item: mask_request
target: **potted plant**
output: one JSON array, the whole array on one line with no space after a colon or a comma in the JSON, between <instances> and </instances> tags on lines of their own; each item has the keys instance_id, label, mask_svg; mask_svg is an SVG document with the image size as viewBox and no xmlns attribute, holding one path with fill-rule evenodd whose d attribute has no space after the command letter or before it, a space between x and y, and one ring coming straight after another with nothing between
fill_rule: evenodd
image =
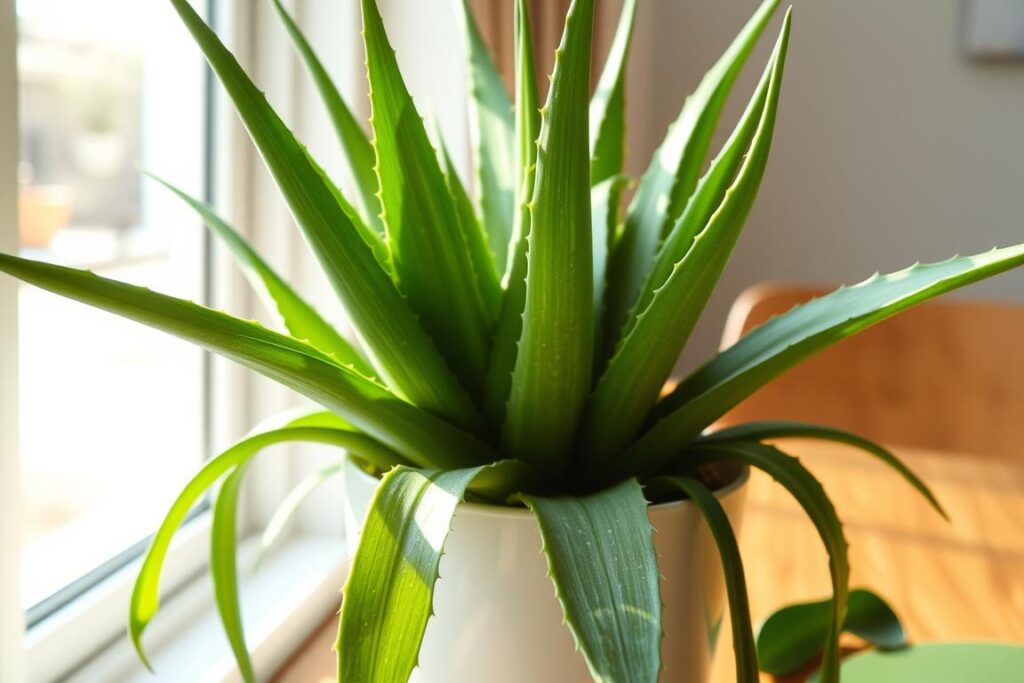
<instances>
[{"instance_id":1,"label":"potted plant","mask_svg":"<svg viewBox=\"0 0 1024 683\"><path fill-rule=\"evenodd\" d=\"M741 118L716 158L703 170L717 120L738 72L777 8L778 0L766 0L683 108L623 213L624 74L636 1L628 0L604 74L591 98L590 61L595 0L573 0L544 107L539 105L527 2L517 1L515 98L508 96L468 12L466 18L476 174L472 198L442 150L435 149L406 89L374 0L362 0L373 135L368 139L283 7L274 2L323 95L357 181L353 202L324 174L187 0L170 0L219 77L359 333L359 347L337 333L210 208L184 195L237 256L252 283L278 310L288 335L196 305L80 271L1 255L0 270L49 290L145 323L224 355L297 391L323 407L264 425L204 466L177 499L145 555L131 603L130 633L142 657L141 634L157 610L160 570L173 534L192 506L217 483L211 565L218 606L244 678L254 679L241 628L235 572L235 505L247 465L262 448L289 440L327 443L348 450L351 518L363 528L344 591L338 649L339 681L579 681L698 681L723 609L715 585L727 588L739 679L757 681L757 664L740 560L727 511L737 515L747 468L763 469L791 492L810 516L829 552L834 592L821 679L838 680L837 644L848 598L848 565L841 524L824 490L800 462L763 441L796 435L849 443L888 463L941 511L927 487L886 450L854 435L810 424L759 423L708 433L714 420L778 374L832 344L921 301L1022 264L1024 245L912 268L836 291L772 320L706 362L665 396L659 395L740 234L766 167L791 28L788 13L764 73ZM698 516L705 518L713 546L702 539Z\"/></svg>"}]
</instances>

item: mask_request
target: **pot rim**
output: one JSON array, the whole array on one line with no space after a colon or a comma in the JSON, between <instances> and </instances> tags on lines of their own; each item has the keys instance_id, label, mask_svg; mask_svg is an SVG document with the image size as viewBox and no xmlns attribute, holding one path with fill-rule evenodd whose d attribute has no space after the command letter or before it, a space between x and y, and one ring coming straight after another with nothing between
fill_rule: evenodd
<instances>
[{"instance_id":1,"label":"pot rim","mask_svg":"<svg viewBox=\"0 0 1024 683\"><path fill-rule=\"evenodd\" d=\"M475 515L509 519L520 519L527 516L533 518L533 513L526 508L512 507L470 502L460 501L457 508L460 513L469 512ZM727 485L713 491L713 495L721 502L742 489L749 482L751 471L749 465L743 465L737 477ZM360 479L373 481L375 488L380 480L354 464L351 459L346 458L346 477L350 473L355 473ZM679 507L692 505L692 501L688 499L682 499L648 506L649 511L667 511Z\"/></svg>"}]
</instances>

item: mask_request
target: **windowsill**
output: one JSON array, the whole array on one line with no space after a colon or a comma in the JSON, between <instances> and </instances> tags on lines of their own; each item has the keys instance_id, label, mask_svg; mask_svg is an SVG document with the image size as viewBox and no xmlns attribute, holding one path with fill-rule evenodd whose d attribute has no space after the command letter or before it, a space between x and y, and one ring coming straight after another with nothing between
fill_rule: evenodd
<instances>
[{"instance_id":1,"label":"windowsill","mask_svg":"<svg viewBox=\"0 0 1024 683\"><path fill-rule=\"evenodd\" d=\"M337 607L348 556L343 541L325 536L299 536L288 540L269 556L257 572L243 570L240 586L244 628L257 676L264 680L277 671ZM151 683L155 681L202 681L217 683L240 680L216 610L209 575L204 571L168 600L149 627L145 640L156 675L149 673L138 660L126 634L120 636L64 680L81 682L107 680L129 683ZM44 673L35 655L43 655L42 648L33 648L33 633L29 633L29 681L48 681L54 679L53 673ZM257 540L242 543L239 554L239 567L251 568L256 555Z\"/></svg>"}]
</instances>

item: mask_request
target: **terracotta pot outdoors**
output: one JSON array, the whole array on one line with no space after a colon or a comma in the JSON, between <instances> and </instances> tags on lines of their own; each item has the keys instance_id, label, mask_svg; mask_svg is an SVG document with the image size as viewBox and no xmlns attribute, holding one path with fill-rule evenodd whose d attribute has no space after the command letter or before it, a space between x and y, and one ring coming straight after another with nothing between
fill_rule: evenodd
<instances>
[{"instance_id":1,"label":"terracotta pot outdoors","mask_svg":"<svg viewBox=\"0 0 1024 683\"><path fill-rule=\"evenodd\" d=\"M72 213L72 193L68 187L60 185L35 185L20 188L18 204L20 242L23 247L44 248L48 247L55 234L67 226Z\"/></svg>"},{"instance_id":2,"label":"terracotta pot outdoors","mask_svg":"<svg viewBox=\"0 0 1024 683\"><path fill-rule=\"evenodd\" d=\"M409 681L416 683L577 683L591 683L592 678L565 625L541 549L540 533L533 515L524 509L460 504L446 545L434 599L435 615L428 624L416 670ZM662 578L663 624L662 683L701 683L706 680L725 608L724 581L716 546L698 511L688 500L649 507ZM345 471L349 506L345 516L349 538L356 538L378 481L350 462ZM749 473L745 469L734 482L716 493L735 527L740 521Z\"/></svg>"}]
</instances>

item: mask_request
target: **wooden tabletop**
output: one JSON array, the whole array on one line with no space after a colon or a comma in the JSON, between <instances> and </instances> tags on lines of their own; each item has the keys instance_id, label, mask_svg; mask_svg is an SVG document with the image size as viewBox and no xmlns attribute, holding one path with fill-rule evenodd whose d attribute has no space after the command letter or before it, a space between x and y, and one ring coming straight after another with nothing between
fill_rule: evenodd
<instances>
[{"instance_id":1,"label":"wooden tabletop","mask_svg":"<svg viewBox=\"0 0 1024 683\"><path fill-rule=\"evenodd\" d=\"M899 476L873 458L844 446L796 440L778 444L801 460L817 476L836 505L850 544L851 579L853 587L869 587L886 598L901 617L912 641L959 640L994 640L1024 643L1024 530L1024 452L1018 460L975 457L963 454L896 448L897 454L929 484L950 515L950 523L942 519ZM811 524L783 489L759 472L753 476L740 541L755 622L787 603L824 598L830 591L827 557ZM723 634L716 661L713 683L734 683L730 634Z\"/></svg>"},{"instance_id":2,"label":"wooden tabletop","mask_svg":"<svg viewBox=\"0 0 1024 683\"><path fill-rule=\"evenodd\" d=\"M930 485L951 516L951 522L944 521L897 475L876 460L844 446L805 441L787 441L779 444L806 464L824 484L844 522L849 543L853 586L869 587L885 597L900 614L912 641L955 640L1024 641L1024 454L1017 460L974 457L955 453L899 449L898 454ZM810 522L782 488L763 475L755 474L751 481L746 515L740 537L755 622L787 602L825 598L830 592L827 557ZM333 622L314 638L276 680L286 683L333 681L334 659L329 647L337 630ZM730 632L723 632L712 682L734 683Z\"/></svg>"}]
</instances>

